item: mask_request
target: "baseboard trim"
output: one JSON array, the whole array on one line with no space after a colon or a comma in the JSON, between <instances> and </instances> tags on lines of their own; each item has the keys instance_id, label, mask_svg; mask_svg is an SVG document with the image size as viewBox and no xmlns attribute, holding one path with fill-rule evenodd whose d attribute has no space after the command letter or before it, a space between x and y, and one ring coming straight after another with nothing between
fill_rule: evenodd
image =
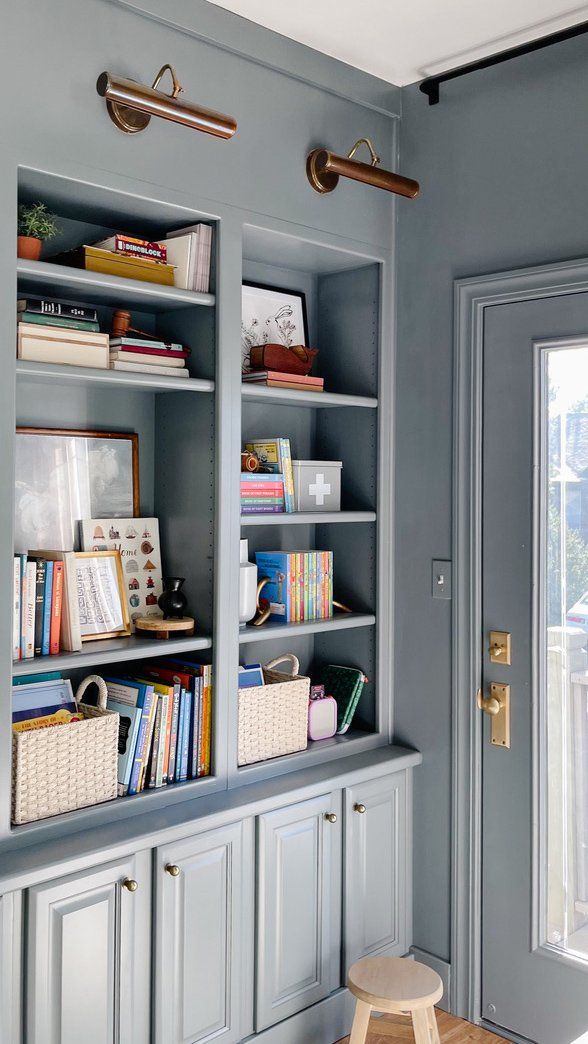
<instances>
[{"instance_id":1,"label":"baseboard trim","mask_svg":"<svg viewBox=\"0 0 588 1044\"><path fill-rule=\"evenodd\" d=\"M450 1012L451 965L446 961L415 946L411 946L409 951L415 960L431 968L439 974L443 983L443 997L438 1003L438 1007L446 1012Z\"/></svg>"},{"instance_id":2,"label":"baseboard trim","mask_svg":"<svg viewBox=\"0 0 588 1044\"><path fill-rule=\"evenodd\" d=\"M495 1024L484 1019L481 1019L479 1025L486 1030L490 1032L513 1042L513 1044L535 1044L535 1042L520 1036Z\"/></svg>"},{"instance_id":3,"label":"baseboard trim","mask_svg":"<svg viewBox=\"0 0 588 1044\"><path fill-rule=\"evenodd\" d=\"M315 1044L333 1044L350 1033L356 999L345 989L341 989L313 1006L247 1039L249 1041L261 1044L300 1044L303 1040Z\"/></svg>"}]
</instances>

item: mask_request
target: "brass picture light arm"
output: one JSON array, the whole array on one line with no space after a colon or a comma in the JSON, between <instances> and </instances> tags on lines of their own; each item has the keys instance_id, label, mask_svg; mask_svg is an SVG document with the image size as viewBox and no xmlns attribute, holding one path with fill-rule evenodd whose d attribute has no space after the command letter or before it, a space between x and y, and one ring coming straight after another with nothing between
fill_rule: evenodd
<instances>
[{"instance_id":1,"label":"brass picture light arm","mask_svg":"<svg viewBox=\"0 0 588 1044\"><path fill-rule=\"evenodd\" d=\"M157 116L224 139L232 138L237 128L237 123L234 118L179 99L183 89L172 66L167 62L160 69L151 87L104 71L99 77L97 83L97 93L105 99L109 115L119 129L127 133L136 133L146 129L152 116ZM168 94L158 89L161 79L168 70L172 80L172 93Z\"/></svg>"},{"instance_id":2,"label":"brass picture light arm","mask_svg":"<svg viewBox=\"0 0 588 1044\"><path fill-rule=\"evenodd\" d=\"M354 145L347 156L341 156L323 148L314 150L309 153L306 166L308 179L313 188L320 193L327 193L333 191L337 185L340 175L384 190L413 199L419 193L419 184L415 181L379 167L380 160L369 138L360 138ZM363 143L370 151L371 163L367 164L354 159L355 154Z\"/></svg>"}]
</instances>

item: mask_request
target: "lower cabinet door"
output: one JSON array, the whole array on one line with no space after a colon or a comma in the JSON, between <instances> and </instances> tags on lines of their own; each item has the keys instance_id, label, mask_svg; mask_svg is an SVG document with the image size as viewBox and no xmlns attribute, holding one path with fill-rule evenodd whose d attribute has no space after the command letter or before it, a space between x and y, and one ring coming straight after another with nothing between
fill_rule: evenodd
<instances>
[{"instance_id":1,"label":"lower cabinet door","mask_svg":"<svg viewBox=\"0 0 588 1044\"><path fill-rule=\"evenodd\" d=\"M214 1040L234 1044L252 1033L253 981L254 839L253 820L244 821L206 832L158 849L156 856L155 1044L192 1044Z\"/></svg>"},{"instance_id":2,"label":"lower cabinet door","mask_svg":"<svg viewBox=\"0 0 588 1044\"><path fill-rule=\"evenodd\" d=\"M341 912L341 791L336 791L260 816L258 820L257 982L256 1029L260 1031L317 1002L339 987L341 982L340 928Z\"/></svg>"},{"instance_id":3,"label":"lower cabinet door","mask_svg":"<svg viewBox=\"0 0 588 1044\"><path fill-rule=\"evenodd\" d=\"M344 949L346 973L354 961L371 954L403 955L408 944L407 931L407 875L410 857L406 808L406 773L399 773L347 788L344 793L345 807Z\"/></svg>"},{"instance_id":4,"label":"lower cabinet door","mask_svg":"<svg viewBox=\"0 0 588 1044\"><path fill-rule=\"evenodd\" d=\"M26 967L25 978L27 1044L146 1044L150 1041L151 863L149 851L35 886L28 890Z\"/></svg>"},{"instance_id":5,"label":"lower cabinet door","mask_svg":"<svg viewBox=\"0 0 588 1044\"><path fill-rule=\"evenodd\" d=\"M21 970L22 948L22 923L21 919L22 899L21 893L9 893L0 896L0 1044L20 1044L22 1038L21 1031L21 1001L22 989Z\"/></svg>"}]
</instances>

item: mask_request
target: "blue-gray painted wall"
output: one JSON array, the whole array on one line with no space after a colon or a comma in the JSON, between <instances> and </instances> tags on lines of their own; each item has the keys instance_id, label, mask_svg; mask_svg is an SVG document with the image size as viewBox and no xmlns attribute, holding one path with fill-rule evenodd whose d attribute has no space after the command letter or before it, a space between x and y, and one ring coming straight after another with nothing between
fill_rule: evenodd
<instances>
[{"instance_id":1,"label":"blue-gray painted wall","mask_svg":"<svg viewBox=\"0 0 588 1044\"><path fill-rule=\"evenodd\" d=\"M451 556L452 400L452 282L456 278L588 255L588 39L583 37L442 86L440 104L432 108L415 85L403 90L400 150L402 169L421 181L421 196L409 207L398 207L398 309L396 462L396 737L420 748L425 758L415 778L414 944L445 959L450 957L451 647L451 603L431 599L431 559Z\"/></svg>"}]
</instances>

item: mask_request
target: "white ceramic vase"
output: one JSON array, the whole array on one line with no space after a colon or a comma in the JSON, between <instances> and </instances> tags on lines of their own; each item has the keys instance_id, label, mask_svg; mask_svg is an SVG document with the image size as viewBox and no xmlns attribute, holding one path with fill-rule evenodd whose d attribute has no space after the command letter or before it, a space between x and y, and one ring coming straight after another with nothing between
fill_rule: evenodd
<instances>
[{"instance_id":1,"label":"white ceramic vase","mask_svg":"<svg viewBox=\"0 0 588 1044\"><path fill-rule=\"evenodd\" d=\"M255 616L256 610L257 576L257 566L248 561L248 539L240 539L240 574L239 597L239 622L242 627Z\"/></svg>"}]
</instances>

